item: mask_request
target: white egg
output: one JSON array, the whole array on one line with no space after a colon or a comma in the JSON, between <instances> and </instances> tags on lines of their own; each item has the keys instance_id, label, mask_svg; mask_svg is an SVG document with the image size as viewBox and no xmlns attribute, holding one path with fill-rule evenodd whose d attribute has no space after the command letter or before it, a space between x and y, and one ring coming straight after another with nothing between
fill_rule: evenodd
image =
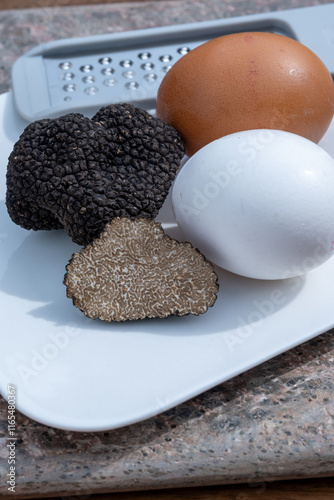
<instances>
[{"instance_id":1,"label":"white egg","mask_svg":"<svg viewBox=\"0 0 334 500\"><path fill-rule=\"evenodd\" d=\"M276 130L251 130L229 135L215 141L202 148L186 162L175 179L172 194L172 202L175 218L185 238L200 250L213 263L234 273L257 279L282 279L301 275L319 266L334 254L334 159L318 145L300 136L288 132Z\"/></svg>"}]
</instances>

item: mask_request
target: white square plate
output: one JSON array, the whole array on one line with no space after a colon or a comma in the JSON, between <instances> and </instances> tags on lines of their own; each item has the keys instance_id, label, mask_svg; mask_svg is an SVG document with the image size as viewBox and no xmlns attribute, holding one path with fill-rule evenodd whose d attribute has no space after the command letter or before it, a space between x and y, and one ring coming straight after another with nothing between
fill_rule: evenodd
<instances>
[{"instance_id":1,"label":"white square plate","mask_svg":"<svg viewBox=\"0 0 334 500\"><path fill-rule=\"evenodd\" d=\"M0 392L7 399L9 383L16 386L17 407L21 412L42 423L59 428L77 431L98 431L120 427L146 419L172 407L274 356L326 331L334 326L333 298L334 274L334 259L330 258L325 264L301 277L279 281L262 281L243 278L218 269L220 288L216 304L204 315L108 324L86 318L67 297L63 281L66 265L73 252L80 250L63 231L29 232L15 225L8 216L5 204L5 178L8 155L26 124L14 110L11 92L0 96L1 177L0 184L0 310L1 317L0 348ZM178 237L178 229L174 221L168 198L158 218L171 236ZM334 123L320 144L334 157Z\"/></svg>"}]
</instances>

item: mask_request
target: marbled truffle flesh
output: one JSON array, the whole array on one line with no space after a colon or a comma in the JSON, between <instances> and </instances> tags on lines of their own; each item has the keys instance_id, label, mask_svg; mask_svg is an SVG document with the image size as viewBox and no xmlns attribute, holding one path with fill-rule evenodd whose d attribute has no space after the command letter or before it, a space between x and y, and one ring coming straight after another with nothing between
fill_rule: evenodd
<instances>
[{"instance_id":1,"label":"marbled truffle flesh","mask_svg":"<svg viewBox=\"0 0 334 500\"><path fill-rule=\"evenodd\" d=\"M78 253L74 253L66 268L64 283L67 288L67 295L86 316L94 319L98 318L106 322L132 320L158 317L163 318L173 315L181 316L189 314L197 315L205 312L215 303L218 290L218 281L212 265L199 251L186 242L179 243L164 233L161 224L148 219L138 218L133 220L126 217L120 217L112 220L105 228L99 238Z\"/></svg>"},{"instance_id":2,"label":"marbled truffle flesh","mask_svg":"<svg viewBox=\"0 0 334 500\"><path fill-rule=\"evenodd\" d=\"M104 107L91 119L77 113L70 113L59 118L39 120L28 125L15 145L8 161L6 203L8 212L12 220L25 229L44 230L63 228L77 244L86 245L98 237L107 222L118 216L155 218L167 195L184 155L184 144L175 129L141 109L125 102Z\"/></svg>"}]
</instances>

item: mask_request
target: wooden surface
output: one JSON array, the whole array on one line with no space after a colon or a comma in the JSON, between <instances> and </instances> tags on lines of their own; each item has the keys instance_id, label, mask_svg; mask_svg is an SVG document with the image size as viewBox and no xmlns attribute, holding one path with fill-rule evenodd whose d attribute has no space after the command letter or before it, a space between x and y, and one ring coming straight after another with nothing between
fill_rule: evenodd
<instances>
[{"instance_id":1,"label":"wooden surface","mask_svg":"<svg viewBox=\"0 0 334 500\"><path fill-rule=\"evenodd\" d=\"M77 497L71 497L71 499L86 500L151 500L155 499L166 500L250 500L254 499L265 500L334 500L334 477L332 478L325 478L287 481L281 482L250 484L215 486L210 487L177 489L153 491L129 492L100 495L81 495ZM37 8L62 7L77 5L84 5L125 2L129 0L0 0L0 9ZM5 500L10 497L1 496L2 500ZM140 2L142 0L130 0Z\"/></svg>"},{"instance_id":2,"label":"wooden surface","mask_svg":"<svg viewBox=\"0 0 334 500\"><path fill-rule=\"evenodd\" d=\"M232 485L192 488L187 488L164 490L119 493L99 495L84 495L67 497L63 497L59 500L64 500L66 498L70 500L255 500L334 500L334 478L323 478L321 479L308 479L297 481L288 481L272 483L265 483ZM1 500L9 500L10 496L6 497L1 496ZM50 498L47 500L58 500Z\"/></svg>"},{"instance_id":3,"label":"wooden surface","mask_svg":"<svg viewBox=\"0 0 334 500\"><path fill-rule=\"evenodd\" d=\"M92 495L89 500L152 500L154 499L165 500L251 500L255 499L262 500L334 500L334 478L330 479L324 478L320 480L289 481L277 483L264 483L240 485L206 487L202 488L190 488L158 491L129 493L121 493L105 495Z\"/></svg>"},{"instance_id":4,"label":"wooden surface","mask_svg":"<svg viewBox=\"0 0 334 500\"><path fill-rule=\"evenodd\" d=\"M277 483L261 483L249 485L238 485L196 488L192 488L148 492L128 493L122 493L106 495L93 495L89 500L152 500L154 499L167 500L251 500L255 499L262 500L333 500L334 496L334 478L330 479L324 478L320 480L289 481Z\"/></svg>"}]
</instances>

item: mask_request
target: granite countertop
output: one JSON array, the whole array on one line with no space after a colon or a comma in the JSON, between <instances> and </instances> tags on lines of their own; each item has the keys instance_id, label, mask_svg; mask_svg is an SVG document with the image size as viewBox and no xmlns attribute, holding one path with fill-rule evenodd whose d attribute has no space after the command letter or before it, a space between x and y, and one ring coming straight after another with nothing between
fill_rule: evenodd
<instances>
[{"instance_id":1,"label":"granite countertop","mask_svg":"<svg viewBox=\"0 0 334 500\"><path fill-rule=\"evenodd\" d=\"M334 403L332 395L334 390L334 329L267 362L195 398L149 420L127 427L107 432L81 433L54 429L35 422L21 414L17 414L16 477L16 492L10 495L20 497L87 495L94 493L186 486L195 486L242 482L268 482L279 479L330 476L334 470ZM13 61L32 46L58 38L86 35L221 18L297 7L330 3L325 1L247 0L168 1L98 5L90 7L69 7L67 0L59 0L59 7L0 12L0 89L2 93L11 89L10 70ZM0 397L0 496L8 495L6 476L8 472L7 427L7 403Z\"/></svg>"}]
</instances>

